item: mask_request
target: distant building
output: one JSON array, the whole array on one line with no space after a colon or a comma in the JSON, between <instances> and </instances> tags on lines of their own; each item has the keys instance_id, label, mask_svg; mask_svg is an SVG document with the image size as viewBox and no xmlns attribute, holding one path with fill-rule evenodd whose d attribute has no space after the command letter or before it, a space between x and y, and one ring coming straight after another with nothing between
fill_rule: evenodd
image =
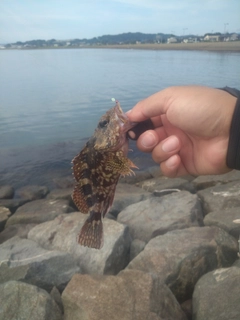
<instances>
[{"instance_id":1,"label":"distant building","mask_svg":"<svg viewBox=\"0 0 240 320\"><path fill-rule=\"evenodd\" d=\"M175 37L171 37L167 39L167 43L177 43L177 39Z\"/></svg>"},{"instance_id":2,"label":"distant building","mask_svg":"<svg viewBox=\"0 0 240 320\"><path fill-rule=\"evenodd\" d=\"M204 41L214 41L212 42L217 41L221 41L222 39L223 38L219 35L207 35L204 37Z\"/></svg>"}]
</instances>

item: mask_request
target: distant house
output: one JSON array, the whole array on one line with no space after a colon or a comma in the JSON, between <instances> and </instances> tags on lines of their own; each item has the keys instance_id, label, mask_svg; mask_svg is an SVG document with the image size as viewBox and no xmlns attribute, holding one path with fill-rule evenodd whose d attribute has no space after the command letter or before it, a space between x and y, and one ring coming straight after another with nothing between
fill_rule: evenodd
<instances>
[{"instance_id":1,"label":"distant house","mask_svg":"<svg viewBox=\"0 0 240 320\"><path fill-rule=\"evenodd\" d=\"M167 39L167 43L169 44L170 43L176 43L177 41L178 40L174 37L171 37Z\"/></svg>"},{"instance_id":2,"label":"distant house","mask_svg":"<svg viewBox=\"0 0 240 320\"><path fill-rule=\"evenodd\" d=\"M214 41L212 42L217 41L221 41L222 39L220 35L207 35L204 37L204 41Z\"/></svg>"}]
</instances>

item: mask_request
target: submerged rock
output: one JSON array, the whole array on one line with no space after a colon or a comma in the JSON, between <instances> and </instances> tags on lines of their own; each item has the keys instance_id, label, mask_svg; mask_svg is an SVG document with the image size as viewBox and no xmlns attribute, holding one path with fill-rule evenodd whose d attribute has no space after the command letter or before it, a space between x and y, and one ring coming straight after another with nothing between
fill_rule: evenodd
<instances>
[{"instance_id":1,"label":"submerged rock","mask_svg":"<svg viewBox=\"0 0 240 320\"><path fill-rule=\"evenodd\" d=\"M0 199L12 199L14 195L14 189L13 187L8 185L3 185L5 186L0 186Z\"/></svg>"},{"instance_id":2,"label":"submerged rock","mask_svg":"<svg viewBox=\"0 0 240 320\"><path fill-rule=\"evenodd\" d=\"M21 198L30 200L30 201L44 198L49 192L49 189L45 186L32 185L28 185L17 190L15 195Z\"/></svg>"}]
</instances>

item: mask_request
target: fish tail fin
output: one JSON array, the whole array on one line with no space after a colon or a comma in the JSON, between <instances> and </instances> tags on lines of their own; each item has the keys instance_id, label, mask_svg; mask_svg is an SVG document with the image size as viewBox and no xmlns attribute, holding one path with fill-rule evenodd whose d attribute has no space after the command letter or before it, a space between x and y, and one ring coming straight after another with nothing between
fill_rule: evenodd
<instances>
[{"instance_id":1,"label":"fish tail fin","mask_svg":"<svg viewBox=\"0 0 240 320\"><path fill-rule=\"evenodd\" d=\"M103 245L103 225L101 217L100 219L98 218L99 214L98 212L97 216L93 213L85 222L78 236L78 243L83 246L86 246L90 248L101 249Z\"/></svg>"}]
</instances>

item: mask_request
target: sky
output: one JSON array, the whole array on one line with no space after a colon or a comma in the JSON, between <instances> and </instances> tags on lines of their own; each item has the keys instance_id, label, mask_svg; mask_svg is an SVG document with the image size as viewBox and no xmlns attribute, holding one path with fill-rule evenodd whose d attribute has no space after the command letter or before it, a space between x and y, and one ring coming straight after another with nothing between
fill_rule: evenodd
<instances>
[{"instance_id":1,"label":"sky","mask_svg":"<svg viewBox=\"0 0 240 320\"><path fill-rule=\"evenodd\" d=\"M0 0L0 43L8 43L38 39L48 40L53 38L59 40L91 38L109 34L113 35L128 32L159 33L172 33L178 35L184 35L188 34L203 35L209 32L240 32L240 0L123 0Z\"/></svg>"}]
</instances>

